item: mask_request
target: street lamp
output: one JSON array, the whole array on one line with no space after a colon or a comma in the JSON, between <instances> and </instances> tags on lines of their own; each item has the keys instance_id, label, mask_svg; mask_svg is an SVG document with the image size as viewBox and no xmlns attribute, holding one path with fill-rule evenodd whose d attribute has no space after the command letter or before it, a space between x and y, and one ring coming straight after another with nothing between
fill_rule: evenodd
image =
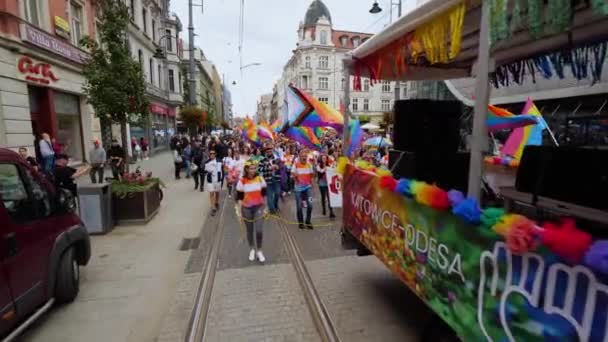
<instances>
[{"instance_id":1,"label":"street lamp","mask_svg":"<svg viewBox=\"0 0 608 342\"><path fill-rule=\"evenodd\" d=\"M376 0L373 4L373 5L369 12L373 14L381 13L382 9L377 1Z\"/></svg>"},{"instance_id":2,"label":"street lamp","mask_svg":"<svg viewBox=\"0 0 608 342\"><path fill-rule=\"evenodd\" d=\"M240 67L240 69L241 71L247 68L255 66L260 66L263 64L261 63L257 62L255 63L251 63Z\"/></svg>"}]
</instances>

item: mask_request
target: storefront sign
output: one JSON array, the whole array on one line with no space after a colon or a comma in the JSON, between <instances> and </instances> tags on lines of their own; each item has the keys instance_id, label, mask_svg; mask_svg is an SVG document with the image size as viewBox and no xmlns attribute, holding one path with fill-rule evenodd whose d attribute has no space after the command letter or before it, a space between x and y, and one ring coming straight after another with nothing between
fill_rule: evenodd
<instances>
[{"instance_id":1,"label":"storefront sign","mask_svg":"<svg viewBox=\"0 0 608 342\"><path fill-rule=\"evenodd\" d=\"M25 80L41 84L47 85L58 81L59 80L54 73L50 64L41 62L34 62L31 58L26 56L23 56L19 58L17 66L18 70L21 74L25 76Z\"/></svg>"},{"instance_id":2,"label":"storefront sign","mask_svg":"<svg viewBox=\"0 0 608 342\"><path fill-rule=\"evenodd\" d=\"M70 28L69 24L66 20L61 17L57 16L54 17L55 33L58 35L63 38L68 39L70 38Z\"/></svg>"},{"instance_id":3,"label":"storefront sign","mask_svg":"<svg viewBox=\"0 0 608 342\"><path fill-rule=\"evenodd\" d=\"M595 273L584 265L569 264L545 248L522 255L513 255L498 235L487 227L470 225L449 212L434 209L381 187L379 177L348 166L344 178L344 225L397 276L466 341L606 341L608 334L606 327L606 313L608 309L608 286L606 277Z\"/></svg>"},{"instance_id":4,"label":"storefront sign","mask_svg":"<svg viewBox=\"0 0 608 342\"><path fill-rule=\"evenodd\" d=\"M29 43L52 52L72 61L79 63L81 63L88 58L88 54L72 45L61 40L49 34L25 23L21 25L21 39Z\"/></svg>"},{"instance_id":5,"label":"storefront sign","mask_svg":"<svg viewBox=\"0 0 608 342\"><path fill-rule=\"evenodd\" d=\"M162 104L156 103L151 103L150 105L150 109L151 113L168 116L173 117L177 116L176 115L176 111L175 107L169 107Z\"/></svg>"}]
</instances>

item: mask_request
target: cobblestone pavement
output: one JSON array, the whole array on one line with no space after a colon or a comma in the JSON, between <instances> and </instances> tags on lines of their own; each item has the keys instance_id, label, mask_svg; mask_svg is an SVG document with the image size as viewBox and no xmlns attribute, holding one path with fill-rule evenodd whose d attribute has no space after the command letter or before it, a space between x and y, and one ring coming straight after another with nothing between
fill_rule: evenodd
<instances>
[{"instance_id":1,"label":"cobblestone pavement","mask_svg":"<svg viewBox=\"0 0 608 342\"><path fill-rule=\"evenodd\" d=\"M240 269L230 269L219 271L216 276L207 325L205 341L318 341L319 337L313 323L298 282L295 272L290 264L277 264L273 265L256 266Z\"/></svg>"}]
</instances>

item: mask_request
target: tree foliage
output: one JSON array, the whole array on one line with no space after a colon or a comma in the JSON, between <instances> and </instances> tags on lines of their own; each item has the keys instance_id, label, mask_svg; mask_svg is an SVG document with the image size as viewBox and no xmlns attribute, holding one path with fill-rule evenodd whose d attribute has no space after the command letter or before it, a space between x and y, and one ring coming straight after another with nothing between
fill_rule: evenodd
<instances>
[{"instance_id":1,"label":"tree foliage","mask_svg":"<svg viewBox=\"0 0 608 342\"><path fill-rule=\"evenodd\" d=\"M97 0L95 5L99 7L101 13L100 24L96 27L99 31L100 43L89 37L82 38L81 45L91 51L91 58L85 63L83 71L86 80L84 90L90 104L94 107L96 115L103 121L109 121L123 125L129 123L140 126L147 123L149 103L145 95L146 88L143 73L140 64L132 58L128 43L127 33L130 17L127 5L122 0Z\"/></svg>"},{"instance_id":2,"label":"tree foliage","mask_svg":"<svg viewBox=\"0 0 608 342\"><path fill-rule=\"evenodd\" d=\"M195 132L200 128L204 127L207 117L207 113L198 107L190 106L181 108L179 116L181 120L184 124L191 132Z\"/></svg>"}]
</instances>

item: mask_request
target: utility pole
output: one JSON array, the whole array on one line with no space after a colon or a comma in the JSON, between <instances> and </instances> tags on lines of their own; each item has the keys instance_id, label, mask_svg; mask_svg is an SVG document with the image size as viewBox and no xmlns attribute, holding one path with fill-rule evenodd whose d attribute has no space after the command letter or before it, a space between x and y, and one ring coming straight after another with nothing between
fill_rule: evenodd
<instances>
[{"instance_id":1,"label":"utility pole","mask_svg":"<svg viewBox=\"0 0 608 342\"><path fill-rule=\"evenodd\" d=\"M196 97L196 83L195 76L196 72L195 63L195 57L194 55L195 51L193 17L193 0L189 0L189 24L188 28L189 34L189 77L188 81L189 89L189 100L188 98L189 105L193 106L197 104Z\"/></svg>"},{"instance_id":2,"label":"utility pole","mask_svg":"<svg viewBox=\"0 0 608 342\"><path fill-rule=\"evenodd\" d=\"M397 80L395 83L394 96L394 106L396 106L396 102L400 100L401 82ZM400 18L402 14L402 0L398 0L398 8L397 12L398 18ZM392 12L392 7L393 5L391 2L391 10ZM391 21L392 19L392 14L391 16ZM408 85L403 85L406 86Z\"/></svg>"}]
</instances>

